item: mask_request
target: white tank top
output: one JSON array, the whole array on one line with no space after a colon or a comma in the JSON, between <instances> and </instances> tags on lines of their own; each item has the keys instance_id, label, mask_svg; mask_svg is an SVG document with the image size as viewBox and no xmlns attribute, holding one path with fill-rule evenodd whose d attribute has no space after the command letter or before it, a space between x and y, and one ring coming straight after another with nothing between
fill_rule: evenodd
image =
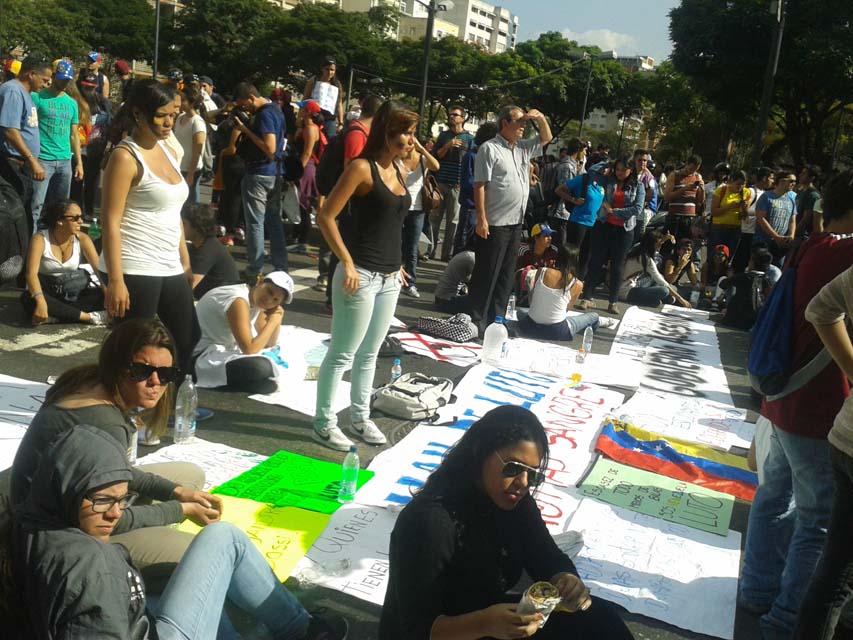
<instances>
[{"instance_id":1,"label":"white tank top","mask_svg":"<svg viewBox=\"0 0 853 640\"><path fill-rule=\"evenodd\" d=\"M169 184L152 173L144 161L138 144L127 138L119 146L127 149L136 159L142 167L142 175L137 185L131 187L126 199L124 214L120 225L122 266L123 274L166 277L184 273L180 258L181 222L181 209L189 193L188 187L184 179L176 184ZM164 153L179 176L180 170L178 163L162 142L158 142L159 149ZM99 269L108 274L106 262L102 252L99 263Z\"/></svg>"},{"instance_id":2,"label":"white tank top","mask_svg":"<svg viewBox=\"0 0 853 640\"><path fill-rule=\"evenodd\" d=\"M529 317L538 324L545 325L551 325L565 320L569 303L571 299L571 288L574 284L574 278L565 289L553 289L545 285L543 281L546 268L540 268L538 272L533 292L529 312Z\"/></svg>"},{"instance_id":3,"label":"white tank top","mask_svg":"<svg viewBox=\"0 0 853 640\"><path fill-rule=\"evenodd\" d=\"M41 260L39 266L38 273L44 275L57 275L78 269L80 264L80 242L78 237L73 236L72 245L72 253L68 260L64 262L60 262L52 251L49 231L45 229L40 232L44 239L45 243Z\"/></svg>"},{"instance_id":4,"label":"white tank top","mask_svg":"<svg viewBox=\"0 0 853 640\"><path fill-rule=\"evenodd\" d=\"M410 207L410 211L419 211L423 209L422 200L422 191L424 180L423 165L420 161L416 168L407 174L406 179L406 187L411 197L412 203Z\"/></svg>"},{"instance_id":5,"label":"white tank top","mask_svg":"<svg viewBox=\"0 0 853 640\"><path fill-rule=\"evenodd\" d=\"M313 88L311 97L320 105L321 109L333 115L336 115L339 92L338 87L328 82L317 80Z\"/></svg>"}]
</instances>

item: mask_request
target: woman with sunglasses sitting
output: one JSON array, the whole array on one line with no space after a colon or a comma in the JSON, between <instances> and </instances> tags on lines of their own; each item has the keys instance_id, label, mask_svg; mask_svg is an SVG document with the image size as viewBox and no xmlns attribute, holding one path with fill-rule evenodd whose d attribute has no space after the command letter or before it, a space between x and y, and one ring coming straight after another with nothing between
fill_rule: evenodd
<instances>
[{"instance_id":1,"label":"woman with sunglasses sitting","mask_svg":"<svg viewBox=\"0 0 853 640\"><path fill-rule=\"evenodd\" d=\"M90 287L90 273L80 267L83 259L91 265L98 265L98 255L92 240L81 232L82 213L78 205L71 200L63 199L49 202L42 208L41 224L44 228L36 233L30 240L26 265L26 277L27 287L20 297L22 305L35 326L51 322L104 324L107 318L104 308L104 295L102 287Z\"/></svg>"},{"instance_id":2,"label":"woman with sunglasses sitting","mask_svg":"<svg viewBox=\"0 0 853 640\"><path fill-rule=\"evenodd\" d=\"M530 491L544 482L549 450L548 437L538 418L529 410L515 406L494 408L473 424L399 515L390 540L390 576L379 629L379 640L431 640L529 637L535 634L537 639L597 638L620 640L633 638L611 605L590 596L570 559L558 548L543 521ZM534 581L549 581L558 588L568 613L554 612L540 631L540 614L522 615L515 610L521 594L506 593L520 580L523 569Z\"/></svg>"},{"instance_id":3,"label":"woman with sunglasses sitting","mask_svg":"<svg viewBox=\"0 0 853 640\"><path fill-rule=\"evenodd\" d=\"M33 419L16 454L11 473L10 498L13 510L25 502L33 490L33 476L44 453L61 435L81 424L93 426L115 438L130 455L135 449L136 427L132 424L134 412L141 410L150 429L158 436L164 431L173 401L168 385L176 380L174 340L164 326L157 320L132 320L120 325L107 336L100 351L98 363L77 367L64 372L46 394L44 403ZM131 490L139 493L145 501L157 500L161 502L128 508L115 530L111 541L124 544L138 568L151 568L151 576L170 573L189 545L193 537L168 526L188 518L201 525L217 520L221 509L221 500L200 490L204 484L204 472L195 464L176 462L132 467Z\"/></svg>"},{"instance_id":4,"label":"woman with sunglasses sitting","mask_svg":"<svg viewBox=\"0 0 853 640\"><path fill-rule=\"evenodd\" d=\"M140 526L130 514L136 494L132 489L136 475L124 455L124 445L97 427L83 425L66 432L44 452L34 470L32 493L14 514L8 556L14 590L11 595L20 626L29 626L29 633L10 634L14 637L34 637L40 640L82 638L120 638L125 640L172 639L214 640L223 617L225 599L268 628L271 637L287 640L339 640L346 638L347 624L344 619L328 620L312 617L277 579L265 557L255 547L246 534L232 524L217 522L197 534L155 605L146 598L146 584L136 565L113 534L129 520L131 527ZM11 631L7 622L3 631Z\"/></svg>"}]
</instances>

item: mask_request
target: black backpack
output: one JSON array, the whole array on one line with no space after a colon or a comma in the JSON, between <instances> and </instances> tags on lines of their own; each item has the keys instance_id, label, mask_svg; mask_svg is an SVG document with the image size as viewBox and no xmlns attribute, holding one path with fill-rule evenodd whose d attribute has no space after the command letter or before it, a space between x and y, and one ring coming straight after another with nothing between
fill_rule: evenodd
<instances>
[{"instance_id":1,"label":"black backpack","mask_svg":"<svg viewBox=\"0 0 853 640\"><path fill-rule=\"evenodd\" d=\"M366 132L362 125L357 126L352 122L338 135L332 138L328 143L316 169L316 183L319 193L324 196L328 196L331 192L344 170L344 150L346 137L354 130L366 136Z\"/></svg>"},{"instance_id":2,"label":"black backpack","mask_svg":"<svg viewBox=\"0 0 853 640\"><path fill-rule=\"evenodd\" d=\"M0 286L15 280L23 270L29 241L29 234L25 207L18 192L13 185L0 175Z\"/></svg>"},{"instance_id":3,"label":"black backpack","mask_svg":"<svg viewBox=\"0 0 853 640\"><path fill-rule=\"evenodd\" d=\"M242 134L238 140L236 145L237 153L247 164L254 164L268 161L269 159L265 151L260 149L249 136ZM254 115L251 121L252 124L262 110L269 108L279 108L273 103L269 103L261 107ZM250 123L247 127L252 128ZM278 158L279 162L282 159Z\"/></svg>"}]
</instances>

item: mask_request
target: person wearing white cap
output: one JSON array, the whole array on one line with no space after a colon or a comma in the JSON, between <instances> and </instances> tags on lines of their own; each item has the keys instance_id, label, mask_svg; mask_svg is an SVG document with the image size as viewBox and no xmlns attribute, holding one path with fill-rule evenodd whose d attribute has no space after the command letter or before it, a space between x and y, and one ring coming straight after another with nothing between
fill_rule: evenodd
<instances>
[{"instance_id":1,"label":"person wearing white cap","mask_svg":"<svg viewBox=\"0 0 853 640\"><path fill-rule=\"evenodd\" d=\"M209 388L226 386L232 390L253 393L270 393L276 390L279 370L276 351L266 351L276 346L284 313L282 305L291 303L293 296L294 282L285 271L275 271L268 274L254 287L244 284L227 285L212 289L201 298L196 308L202 335L194 353L196 357L195 369L199 386Z\"/></svg>"}]
</instances>

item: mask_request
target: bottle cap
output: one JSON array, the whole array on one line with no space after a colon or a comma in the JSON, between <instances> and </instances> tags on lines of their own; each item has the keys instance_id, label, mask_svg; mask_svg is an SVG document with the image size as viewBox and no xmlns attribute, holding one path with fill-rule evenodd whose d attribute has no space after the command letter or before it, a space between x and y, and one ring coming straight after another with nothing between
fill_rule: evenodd
<instances>
[{"instance_id":1,"label":"bottle cap","mask_svg":"<svg viewBox=\"0 0 853 640\"><path fill-rule=\"evenodd\" d=\"M504 317L502 316L497 316L496 315L494 323L503 323L504 321Z\"/></svg>"},{"instance_id":2,"label":"bottle cap","mask_svg":"<svg viewBox=\"0 0 853 640\"><path fill-rule=\"evenodd\" d=\"M398 358L397 357L394 361L395 366L396 364L400 364L401 362L402 361Z\"/></svg>"},{"instance_id":3,"label":"bottle cap","mask_svg":"<svg viewBox=\"0 0 853 640\"><path fill-rule=\"evenodd\" d=\"M355 445L351 445L349 449L349 452L352 453L357 453L357 446Z\"/></svg>"}]
</instances>

